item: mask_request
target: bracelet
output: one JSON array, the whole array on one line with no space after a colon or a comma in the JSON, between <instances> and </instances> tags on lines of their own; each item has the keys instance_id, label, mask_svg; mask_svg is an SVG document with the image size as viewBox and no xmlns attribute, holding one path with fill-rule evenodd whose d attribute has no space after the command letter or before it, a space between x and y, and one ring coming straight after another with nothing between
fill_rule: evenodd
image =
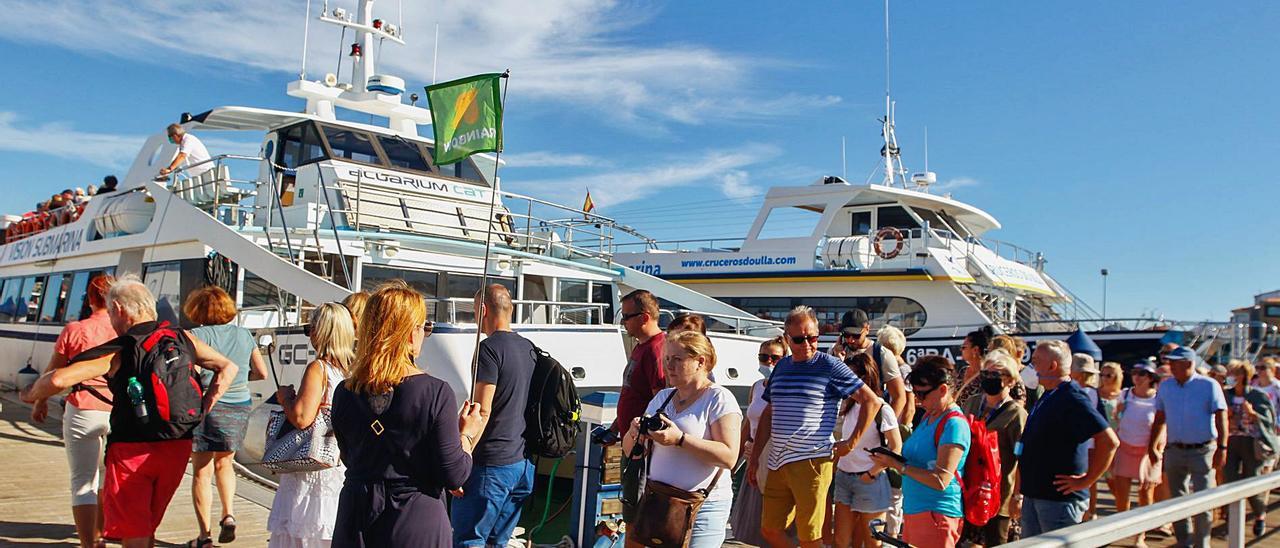
<instances>
[{"instance_id":1,"label":"bracelet","mask_svg":"<svg viewBox=\"0 0 1280 548\"><path fill-rule=\"evenodd\" d=\"M467 434L463 433L462 432L461 436L466 438L470 443L472 447L473 448L474 448L476 444L476 440L471 436Z\"/></svg>"},{"instance_id":2,"label":"bracelet","mask_svg":"<svg viewBox=\"0 0 1280 548\"><path fill-rule=\"evenodd\" d=\"M686 433L682 433L681 437L675 445L679 447L682 447L684 441L687 434Z\"/></svg>"}]
</instances>

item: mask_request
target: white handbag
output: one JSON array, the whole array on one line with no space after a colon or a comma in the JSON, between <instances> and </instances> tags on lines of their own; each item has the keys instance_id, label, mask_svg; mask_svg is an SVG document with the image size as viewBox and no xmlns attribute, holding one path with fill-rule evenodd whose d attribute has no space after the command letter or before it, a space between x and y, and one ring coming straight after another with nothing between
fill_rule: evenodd
<instances>
[{"instance_id":1,"label":"white handbag","mask_svg":"<svg viewBox=\"0 0 1280 548\"><path fill-rule=\"evenodd\" d=\"M287 419L283 410L272 410L266 431L266 447L261 465L277 473L310 472L332 468L340 463L338 445L333 427L330 405L328 398L328 374L326 370L326 401L322 403L312 424L306 429L297 429Z\"/></svg>"}]
</instances>

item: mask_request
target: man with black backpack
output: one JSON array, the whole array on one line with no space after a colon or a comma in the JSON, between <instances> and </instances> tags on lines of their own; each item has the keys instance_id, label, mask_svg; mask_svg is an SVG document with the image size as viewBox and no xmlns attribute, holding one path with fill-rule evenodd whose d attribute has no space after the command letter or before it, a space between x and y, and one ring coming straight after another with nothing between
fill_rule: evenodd
<instances>
[{"instance_id":1,"label":"man with black backpack","mask_svg":"<svg viewBox=\"0 0 1280 548\"><path fill-rule=\"evenodd\" d=\"M462 489L463 495L452 502L451 517L454 546L506 546L520 517L523 501L533 492L534 464L527 458L524 434L526 430L525 410L530 394L530 385L536 366L535 345L510 329L513 306L509 290L500 284L491 284L476 294L476 308L481 320L479 328L487 337L480 343L475 387L471 399L479 404L483 430L475 444L472 473Z\"/></svg>"},{"instance_id":2,"label":"man with black backpack","mask_svg":"<svg viewBox=\"0 0 1280 548\"><path fill-rule=\"evenodd\" d=\"M111 412L103 489L104 537L121 538L125 548L154 545L154 534L182 478L191 453L193 432L208 410L229 387L238 366L187 332L156 321L156 300L135 276L124 276L110 287L106 298L109 317L119 338L79 354L69 366L45 373L23 397L24 401L49 397L85 381L105 375L115 403ZM196 366L213 371L215 376L207 391L202 391Z\"/></svg>"},{"instance_id":3,"label":"man with black backpack","mask_svg":"<svg viewBox=\"0 0 1280 548\"><path fill-rule=\"evenodd\" d=\"M869 336L871 323L865 311L854 308L843 314L841 322L842 328L839 342L833 345L831 353L842 358L859 353L868 353L877 366L881 381L881 386L872 388L880 395L885 397L897 417L902 417L907 401L906 385L897 358L894 353L880 344L872 341Z\"/></svg>"}]
</instances>

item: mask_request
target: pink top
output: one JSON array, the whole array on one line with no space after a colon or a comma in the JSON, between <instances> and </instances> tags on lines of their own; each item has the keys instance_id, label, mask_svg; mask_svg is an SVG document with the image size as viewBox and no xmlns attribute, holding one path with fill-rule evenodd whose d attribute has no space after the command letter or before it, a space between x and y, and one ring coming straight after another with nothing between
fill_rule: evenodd
<instances>
[{"instance_id":1,"label":"pink top","mask_svg":"<svg viewBox=\"0 0 1280 548\"><path fill-rule=\"evenodd\" d=\"M112 326L106 309L100 309L85 319L67 324L55 342L54 351L70 360L83 351L90 349L116 338L117 334ZM81 410L111 411L111 406L86 391L73 391L65 400ZM110 400L111 394L103 377L97 377L81 384L92 388Z\"/></svg>"}]
</instances>

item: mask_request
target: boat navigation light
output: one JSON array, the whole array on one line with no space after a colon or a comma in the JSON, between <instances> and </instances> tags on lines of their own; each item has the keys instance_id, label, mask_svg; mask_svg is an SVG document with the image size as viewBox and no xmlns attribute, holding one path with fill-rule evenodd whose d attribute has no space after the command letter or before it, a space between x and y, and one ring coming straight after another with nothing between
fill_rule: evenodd
<instances>
[{"instance_id":1,"label":"boat navigation light","mask_svg":"<svg viewBox=\"0 0 1280 548\"><path fill-rule=\"evenodd\" d=\"M398 27L393 24L387 23L384 30L388 34L392 36L396 36L398 32Z\"/></svg>"},{"instance_id":2,"label":"boat navigation light","mask_svg":"<svg viewBox=\"0 0 1280 548\"><path fill-rule=\"evenodd\" d=\"M324 85L329 87L333 87L338 84L337 76L333 73L326 73L323 80Z\"/></svg>"},{"instance_id":3,"label":"boat navigation light","mask_svg":"<svg viewBox=\"0 0 1280 548\"><path fill-rule=\"evenodd\" d=\"M383 21L380 19L375 19L372 24L373 28L381 30L383 26Z\"/></svg>"},{"instance_id":4,"label":"boat navigation light","mask_svg":"<svg viewBox=\"0 0 1280 548\"><path fill-rule=\"evenodd\" d=\"M351 47L351 51L349 55L353 57L357 57L362 55L362 49L359 43L352 43Z\"/></svg>"},{"instance_id":5,"label":"boat navigation light","mask_svg":"<svg viewBox=\"0 0 1280 548\"><path fill-rule=\"evenodd\" d=\"M334 18L339 19L345 19L347 13L344 8L335 8L332 12Z\"/></svg>"}]
</instances>

